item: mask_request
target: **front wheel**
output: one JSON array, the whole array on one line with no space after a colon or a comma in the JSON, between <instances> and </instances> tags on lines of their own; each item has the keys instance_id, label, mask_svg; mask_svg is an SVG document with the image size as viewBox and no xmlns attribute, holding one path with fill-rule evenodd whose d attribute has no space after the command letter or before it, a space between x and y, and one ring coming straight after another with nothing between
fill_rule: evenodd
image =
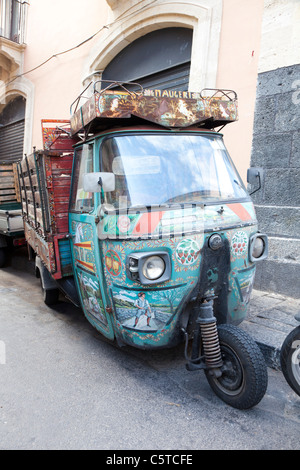
<instances>
[{"instance_id":1,"label":"front wheel","mask_svg":"<svg viewBox=\"0 0 300 470\"><path fill-rule=\"evenodd\" d=\"M235 326L231 325L220 325L218 328L219 339L223 363L220 377L215 376L209 369L205 370L207 380L215 394L226 403L237 409L248 409L258 404L265 394L267 388L268 378L266 363L262 354L259 348L255 342L247 333Z\"/></svg>"},{"instance_id":2,"label":"front wheel","mask_svg":"<svg viewBox=\"0 0 300 470\"><path fill-rule=\"evenodd\" d=\"M280 358L281 368L285 378L287 382L294 391L300 396L300 325L293 330L289 334L286 338L281 348L280 354Z\"/></svg>"}]
</instances>

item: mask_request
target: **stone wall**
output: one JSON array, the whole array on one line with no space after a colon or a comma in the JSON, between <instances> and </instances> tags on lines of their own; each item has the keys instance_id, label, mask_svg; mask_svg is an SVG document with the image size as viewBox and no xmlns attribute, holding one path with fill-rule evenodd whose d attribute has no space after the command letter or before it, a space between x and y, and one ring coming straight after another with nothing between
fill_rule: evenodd
<instances>
[{"instance_id":1,"label":"stone wall","mask_svg":"<svg viewBox=\"0 0 300 470\"><path fill-rule=\"evenodd\" d=\"M255 287L261 290L271 291L291 296L300 299L300 64L278 68L258 74L256 105L253 134L251 166L264 167L264 181L261 190L251 196L255 204L260 231L269 235L269 255L268 260L258 263Z\"/></svg>"}]
</instances>

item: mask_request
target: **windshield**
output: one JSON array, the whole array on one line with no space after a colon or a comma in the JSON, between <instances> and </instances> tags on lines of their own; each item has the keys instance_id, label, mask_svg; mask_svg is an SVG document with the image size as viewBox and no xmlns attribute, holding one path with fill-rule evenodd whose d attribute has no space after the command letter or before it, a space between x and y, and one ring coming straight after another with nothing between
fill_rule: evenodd
<instances>
[{"instance_id":1,"label":"windshield","mask_svg":"<svg viewBox=\"0 0 300 470\"><path fill-rule=\"evenodd\" d=\"M106 202L118 208L159 205L175 203L202 203L232 200L249 197L232 163L223 143L221 136L197 134L178 134L144 134L108 137L103 143L101 148L102 162L102 171L114 173L116 182L115 191L108 193Z\"/></svg>"}]
</instances>

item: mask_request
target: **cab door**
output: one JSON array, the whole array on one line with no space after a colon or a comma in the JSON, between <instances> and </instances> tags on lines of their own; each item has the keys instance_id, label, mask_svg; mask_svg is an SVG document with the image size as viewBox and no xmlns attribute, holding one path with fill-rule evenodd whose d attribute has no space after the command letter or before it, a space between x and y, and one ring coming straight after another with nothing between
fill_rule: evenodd
<instances>
[{"instance_id":1,"label":"cab door","mask_svg":"<svg viewBox=\"0 0 300 470\"><path fill-rule=\"evenodd\" d=\"M114 334L111 317L110 317L105 288L105 280L103 274L103 270L98 237L96 227L96 208L99 203L98 198L98 194L92 193L88 193L83 190L83 174L94 172L94 143L83 145L75 149L69 218L69 232L71 236L71 249L74 271L75 282L78 290L81 301L81 305L85 315L90 323L105 336L110 339L114 339Z\"/></svg>"}]
</instances>

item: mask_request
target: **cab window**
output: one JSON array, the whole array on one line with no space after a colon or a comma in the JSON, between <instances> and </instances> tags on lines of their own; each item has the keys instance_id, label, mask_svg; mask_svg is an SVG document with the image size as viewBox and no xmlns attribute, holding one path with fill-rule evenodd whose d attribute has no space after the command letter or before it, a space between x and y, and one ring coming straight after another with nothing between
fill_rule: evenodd
<instances>
[{"instance_id":1,"label":"cab window","mask_svg":"<svg viewBox=\"0 0 300 470\"><path fill-rule=\"evenodd\" d=\"M94 207L94 194L89 192L84 191L83 184L83 176L84 174L93 172L93 144L84 144L82 147L75 150L74 161L73 180L71 196L70 210L78 212L91 212Z\"/></svg>"}]
</instances>

